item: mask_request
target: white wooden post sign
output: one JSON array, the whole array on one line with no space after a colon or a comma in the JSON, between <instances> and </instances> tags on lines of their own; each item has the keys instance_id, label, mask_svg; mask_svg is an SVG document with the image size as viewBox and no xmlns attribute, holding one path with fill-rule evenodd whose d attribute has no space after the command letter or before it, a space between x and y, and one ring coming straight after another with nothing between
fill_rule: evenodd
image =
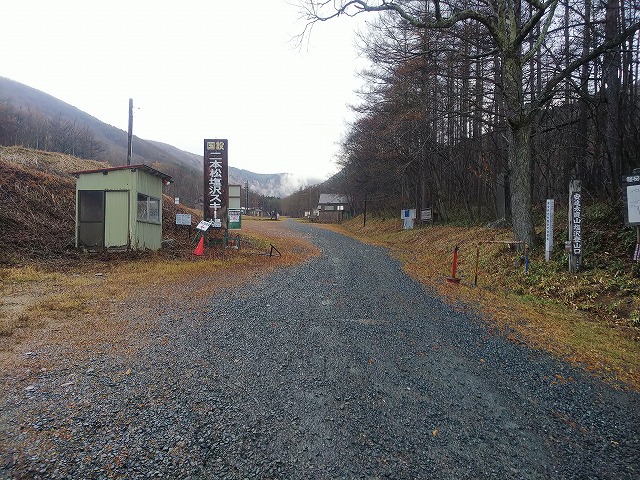
<instances>
[{"instance_id":1,"label":"white wooden post sign","mask_svg":"<svg viewBox=\"0 0 640 480\"><path fill-rule=\"evenodd\" d=\"M550 261L551 252L553 247L553 240L554 218L554 199L546 199L546 231L545 254L545 259L547 262Z\"/></svg>"}]
</instances>

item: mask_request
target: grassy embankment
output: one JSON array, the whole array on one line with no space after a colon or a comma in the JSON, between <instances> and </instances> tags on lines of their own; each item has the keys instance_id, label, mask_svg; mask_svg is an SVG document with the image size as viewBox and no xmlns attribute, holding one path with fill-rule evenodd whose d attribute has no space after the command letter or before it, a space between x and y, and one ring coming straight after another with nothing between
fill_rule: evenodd
<instances>
[{"instance_id":1,"label":"grassy embankment","mask_svg":"<svg viewBox=\"0 0 640 480\"><path fill-rule=\"evenodd\" d=\"M634 232L628 229L621 233L603 227L607 214L600 209L591 209L587 220L591 229L584 241L592 244L586 253L582 271L572 276L567 271L566 255L562 250L562 224L556 230L555 247L551 262L545 263L543 248L531 252L528 273L523 266L522 253L501 243L481 243L493 241L508 241L513 238L510 230L475 227L434 226L403 231L399 220L368 219L364 228L362 217L357 217L336 228L362 240L386 247L401 261L406 272L426 286L435 289L452 303L462 308L472 308L500 327L505 328L512 339L546 351L579 365L608 380L616 380L640 390L640 282L637 265L632 264L629 254L630 239L634 240ZM451 275L453 248L459 245L457 275L462 281L457 285L446 282ZM478 286L474 286L477 249L479 242Z\"/></svg>"}]
</instances>

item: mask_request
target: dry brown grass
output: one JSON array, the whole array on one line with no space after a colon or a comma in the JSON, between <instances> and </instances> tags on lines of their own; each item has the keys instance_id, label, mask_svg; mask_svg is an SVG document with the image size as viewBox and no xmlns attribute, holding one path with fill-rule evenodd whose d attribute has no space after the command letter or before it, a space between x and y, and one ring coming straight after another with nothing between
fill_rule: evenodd
<instances>
[{"instance_id":1,"label":"dry brown grass","mask_svg":"<svg viewBox=\"0 0 640 480\"><path fill-rule=\"evenodd\" d=\"M192 213L196 225L200 213L175 204L167 197L163 199L163 237L175 237L173 246L156 253L115 253L84 255L72 248L75 231L74 216L75 184L68 172L107 167L106 163L83 160L66 155L15 147L0 147L0 282L0 365L21 364L25 352L51 348L62 349L71 355L107 349L131 354L146 330L153 329L157 310L168 304L184 305L187 310L222 288L234 288L271 269L301 262L318 251L308 243L293 236L282 227L282 222L254 222L245 218L240 251L207 248L202 258L191 255L195 246L185 230L174 232L175 212ZM266 257L271 244L276 245L282 257Z\"/></svg>"},{"instance_id":2,"label":"dry brown grass","mask_svg":"<svg viewBox=\"0 0 640 480\"><path fill-rule=\"evenodd\" d=\"M25 352L42 350L54 346L75 355L107 349L131 356L143 343L140 339L149 337L143 333L153 330L158 312L168 305L178 306L186 311L197 310L203 301L222 289L234 289L271 270L299 263L319 254L319 250L304 239L294 236L282 223L243 219L241 250L207 247L203 256L193 256L193 244L181 245L171 250L141 255L113 254L102 256L85 256L80 263L59 265L49 264L24 268L0 268L2 302L0 306L0 363L10 368L21 363ZM281 252L281 256L268 257L271 243Z\"/></svg>"},{"instance_id":3,"label":"dry brown grass","mask_svg":"<svg viewBox=\"0 0 640 480\"><path fill-rule=\"evenodd\" d=\"M624 329L614 318L603 318L607 309L594 310L576 308L580 301L564 302L561 296L541 295L526 288L533 273L526 274L521 259L522 253L503 244L482 244L480 248L478 287L474 285L477 246L478 242L509 240L512 236L510 230L469 227L440 226L403 231L400 221L368 219L366 228L362 226L362 217L340 225L327 227L350 235L361 240L386 247L401 261L406 272L425 285L435 289L453 305L470 305L490 321L504 330L514 341L523 342L535 348L543 349L579 365L608 380L618 380L635 389L640 390L640 347L637 330L625 323ZM447 282L446 278L451 276L453 248L459 245L457 275L462 283L455 285ZM559 289L571 289L573 280L561 273L554 278ZM531 260L540 264L544 261L538 256ZM545 272L548 284L553 273ZM590 280L584 280L585 285L591 285ZM631 298L630 302L637 302L637 298Z\"/></svg>"},{"instance_id":4,"label":"dry brown grass","mask_svg":"<svg viewBox=\"0 0 640 480\"><path fill-rule=\"evenodd\" d=\"M0 146L0 160L31 169L49 172L60 173L60 172L67 173L83 170L106 168L110 166L108 163L91 160L86 160L64 154L31 149L17 146Z\"/></svg>"},{"instance_id":5,"label":"dry brown grass","mask_svg":"<svg viewBox=\"0 0 640 480\"><path fill-rule=\"evenodd\" d=\"M79 170L105 167L105 163L81 159L58 153L52 153L18 147L0 147L0 264L16 264L27 258L49 258L59 256L67 252L74 239L75 225L75 182L68 172Z\"/></svg>"}]
</instances>

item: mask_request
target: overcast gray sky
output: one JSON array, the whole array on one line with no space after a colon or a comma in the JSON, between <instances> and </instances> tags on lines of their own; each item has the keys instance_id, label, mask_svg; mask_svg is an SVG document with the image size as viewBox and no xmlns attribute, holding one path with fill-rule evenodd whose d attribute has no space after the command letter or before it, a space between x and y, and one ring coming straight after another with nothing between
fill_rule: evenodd
<instances>
[{"instance_id":1,"label":"overcast gray sky","mask_svg":"<svg viewBox=\"0 0 640 480\"><path fill-rule=\"evenodd\" d=\"M326 177L337 170L334 163L340 139L351 116L347 105L357 100L354 92L360 84L356 74L364 62L357 58L354 32L364 20L343 18L315 26L309 40L298 49L291 40L304 29L292 0L209 0L170 2L146 0L114 0L103 2L83 0L19 0L2 2L3 25L0 31L1 75L46 92L118 128L127 130L128 98L134 101L134 134L142 138L164 142L193 153L202 154L203 138L228 138L230 165L260 173L289 172L299 176Z\"/></svg>"}]
</instances>

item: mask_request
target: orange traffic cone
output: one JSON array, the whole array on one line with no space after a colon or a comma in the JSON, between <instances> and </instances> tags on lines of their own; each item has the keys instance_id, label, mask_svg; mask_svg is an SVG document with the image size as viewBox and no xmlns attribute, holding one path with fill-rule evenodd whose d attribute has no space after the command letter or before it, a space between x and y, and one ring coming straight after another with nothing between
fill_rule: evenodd
<instances>
[{"instance_id":1,"label":"orange traffic cone","mask_svg":"<svg viewBox=\"0 0 640 480\"><path fill-rule=\"evenodd\" d=\"M203 255L204 249L204 237L201 237L198 244L193 253L193 255L195 255L199 256Z\"/></svg>"}]
</instances>

